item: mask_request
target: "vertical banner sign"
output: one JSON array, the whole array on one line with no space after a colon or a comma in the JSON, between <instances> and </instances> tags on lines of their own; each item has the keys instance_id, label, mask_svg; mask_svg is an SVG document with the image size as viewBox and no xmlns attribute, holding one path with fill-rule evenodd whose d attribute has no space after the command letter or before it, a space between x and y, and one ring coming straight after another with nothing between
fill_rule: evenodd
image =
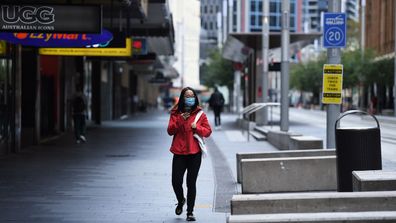
<instances>
[{"instance_id":1,"label":"vertical banner sign","mask_svg":"<svg viewBox=\"0 0 396 223\"><path fill-rule=\"evenodd\" d=\"M324 64L323 71L323 86L322 99L322 103L327 104L341 104L342 102L342 92L343 70L343 65L341 64Z\"/></svg>"},{"instance_id":2,"label":"vertical banner sign","mask_svg":"<svg viewBox=\"0 0 396 223\"><path fill-rule=\"evenodd\" d=\"M1 41L0 39L0 57L3 56L7 55L6 54L6 42L5 41Z\"/></svg>"},{"instance_id":3,"label":"vertical banner sign","mask_svg":"<svg viewBox=\"0 0 396 223\"><path fill-rule=\"evenodd\" d=\"M93 33L100 34L102 30L102 7L98 5L24 5L0 4L0 32L20 32L43 33Z\"/></svg>"}]
</instances>

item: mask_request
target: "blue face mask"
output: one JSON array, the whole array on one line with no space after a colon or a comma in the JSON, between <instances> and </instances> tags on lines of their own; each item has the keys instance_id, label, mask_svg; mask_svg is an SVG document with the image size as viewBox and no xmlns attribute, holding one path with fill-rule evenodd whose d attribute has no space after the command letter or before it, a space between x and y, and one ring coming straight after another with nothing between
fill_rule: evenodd
<instances>
[{"instance_id":1,"label":"blue face mask","mask_svg":"<svg viewBox=\"0 0 396 223\"><path fill-rule=\"evenodd\" d=\"M195 104L195 98L185 98L185 105L191 107Z\"/></svg>"}]
</instances>

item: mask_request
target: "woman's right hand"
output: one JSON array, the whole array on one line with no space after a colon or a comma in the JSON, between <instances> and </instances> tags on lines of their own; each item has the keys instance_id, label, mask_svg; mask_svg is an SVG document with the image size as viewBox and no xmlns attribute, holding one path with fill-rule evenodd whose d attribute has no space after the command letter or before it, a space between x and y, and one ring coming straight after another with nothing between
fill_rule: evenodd
<instances>
[{"instance_id":1,"label":"woman's right hand","mask_svg":"<svg viewBox=\"0 0 396 223\"><path fill-rule=\"evenodd\" d=\"M189 112L188 112L181 113L182 116L185 121L190 115L190 113Z\"/></svg>"}]
</instances>

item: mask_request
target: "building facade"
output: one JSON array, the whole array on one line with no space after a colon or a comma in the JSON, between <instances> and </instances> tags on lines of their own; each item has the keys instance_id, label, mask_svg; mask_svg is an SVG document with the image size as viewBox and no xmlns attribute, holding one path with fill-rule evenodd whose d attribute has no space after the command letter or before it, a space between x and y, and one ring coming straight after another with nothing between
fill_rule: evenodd
<instances>
[{"instance_id":1,"label":"building facade","mask_svg":"<svg viewBox=\"0 0 396 223\"><path fill-rule=\"evenodd\" d=\"M223 21L225 21L223 16L227 16L223 12L223 2L226 2L226 0L201 0L200 11L201 16L200 17L200 24L201 29L200 34L200 55L201 63L205 63L205 59L208 58L211 50L220 47L223 41L223 35L225 31L223 28Z\"/></svg>"},{"instance_id":2,"label":"building facade","mask_svg":"<svg viewBox=\"0 0 396 223\"><path fill-rule=\"evenodd\" d=\"M262 20L263 0L233 0L232 21L232 32L261 32L262 28ZM301 12L303 0L290 0L290 31L293 32L299 31L301 29L302 19L302 12ZM281 10L282 0L270 0L270 31L281 31Z\"/></svg>"},{"instance_id":3,"label":"building facade","mask_svg":"<svg viewBox=\"0 0 396 223\"><path fill-rule=\"evenodd\" d=\"M189 86L199 90L201 87L199 80L199 74L200 34L201 29L200 22L200 1L194 0L185 0L181 1L177 0L169 1L171 11L174 12L173 17L176 35L175 38L176 45L175 46L176 50L175 55L176 60L174 66L181 76L174 80L173 87L184 87Z\"/></svg>"},{"instance_id":4,"label":"building facade","mask_svg":"<svg viewBox=\"0 0 396 223\"><path fill-rule=\"evenodd\" d=\"M87 54L67 54L63 51L76 52L62 45L51 48L52 52L59 52L59 54L43 54L41 46L31 45L26 35L18 44L2 36L0 43L0 156L7 154L19 152L26 147L41 143L61 134L72 130L72 99L79 87L87 98L87 113L88 123L94 125L100 125L102 121L124 118L136 111L137 103L156 106L158 93L163 86L158 83L150 82L157 70L151 69L160 56L168 57L174 53L174 36L172 16L170 12L166 1L159 1L151 2L147 7L147 1L116 1L102 1L95 6L98 10L97 17L86 16L100 22L100 30L94 33L100 34L105 29L112 33L112 40L106 44L100 52L108 52L106 48L110 49L109 45L121 38L124 45L116 48L129 54L116 55L103 53L99 55L87 51L96 49L79 45L79 51ZM81 12L86 13L84 5L91 5L95 3L69 0L67 4L63 1L46 1L42 0L33 7L56 5L58 7L74 7L74 10L67 10L71 13ZM135 51L132 57L132 49L138 49L137 44L132 44L132 39L136 40L143 37L146 41L145 47L147 52L139 54ZM81 34L85 34L85 30L77 29L79 22L70 23L69 16L64 24L70 25L74 36ZM11 9L16 5L26 4L26 1L6 0L1 3ZM20 30L13 31L1 30L1 34L20 32ZM169 76L167 76L162 84L168 86ZM44 30L40 33L41 37L46 34ZM70 40L66 38L62 44ZM57 10L52 11L57 15ZM63 48L59 51L54 49Z\"/></svg>"},{"instance_id":5,"label":"building facade","mask_svg":"<svg viewBox=\"0 0 396 223\"><path fill-rule=\"evenodd\" d=\"M379 0L377 1L366 1L366 23L365 44L366 48L370 48L375 50L379 55L384 55L394 53L395 49L395 17L395 6L396 2L392 0Z\"/></svg>"}]
</instances>

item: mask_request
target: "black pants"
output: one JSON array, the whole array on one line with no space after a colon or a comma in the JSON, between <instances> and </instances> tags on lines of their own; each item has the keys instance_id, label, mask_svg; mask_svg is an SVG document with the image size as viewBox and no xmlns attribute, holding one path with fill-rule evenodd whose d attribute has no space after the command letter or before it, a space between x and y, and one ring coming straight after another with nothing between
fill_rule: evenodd
<instances>
[{"instance_id":1,"label":"black pants","mask_svg":"<svg viewBox=\"0 0 396 223\"><path fill-rule=\"evenodd\" d=\"M79 140L81 135L84 136L85 136L85 130L86 126L85 115L83 114L75 114L73 115L74 123L74 133L77 141L78 140Z\"/></svg>"},{"instance_id":2,"label":"black pants","mask_svg":"<svg viewBox=\"0 0 396 223\"><path fill-rule=\"evenodd\" d=\"M185 171L187 170L187 212L192 213L194 208L196 195L196 182L201 163L201 153L191 155L174 155L173 159L172 168L172 184L175 194L179 203L184 199L183 187L183 179Z\"/></svg>"},{"instance_id":3,"label":"black pants","mask_svg":"<svg viewBox=\"0 0 396 223\"><path fill-rule=\"evenodd\" d=\"M215 106L213 107L215 119L215 126L219 126L221 125L221 121L220 116L222 108L221 106Z\"/></svg>"}]
</instances>

